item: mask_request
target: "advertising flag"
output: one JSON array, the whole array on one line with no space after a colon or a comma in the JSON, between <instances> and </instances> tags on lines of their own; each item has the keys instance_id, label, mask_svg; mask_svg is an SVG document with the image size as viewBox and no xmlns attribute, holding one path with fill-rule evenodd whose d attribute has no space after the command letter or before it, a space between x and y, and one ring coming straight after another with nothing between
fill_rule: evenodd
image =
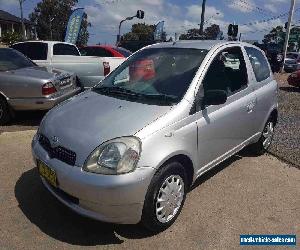
<instances>
[{"instance_id":1,"label":"advertising flag","mask_svg":"<svg viewBox=\"0 0 300 250\"><path fill-rule=\"evenodd\" d=\"M74 44L76 43L80 29L82 20L84 15L84 8L78 8L74 10L69 19L65 38L65 42L71 43Z\"/></svg>"},{"instance_id":2,"label":"advertising flag","mask_svg":"<svg viewBox=\"0 0 300 250\"><path fill-rule=\"evenodd\" d=\"M158 41L162 40L163 31L164 25L164 21L159 22L156 26L156 28L154 34L154 40Z\"/></svg>"}]
</instances>

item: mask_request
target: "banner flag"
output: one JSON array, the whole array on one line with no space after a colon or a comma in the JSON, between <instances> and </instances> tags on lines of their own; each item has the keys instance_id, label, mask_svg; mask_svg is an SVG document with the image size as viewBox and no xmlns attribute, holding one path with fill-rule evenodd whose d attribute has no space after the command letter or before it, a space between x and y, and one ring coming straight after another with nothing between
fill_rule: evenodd
<instances>
[{"instance_id":1,"label":"banner flag","mask_svg":"<svg viewBox=\"0 0 300 250\"><path fill-rule=\"evenodd\" d=\"M74 44L76 43L80 29L82 20L84 15L84 8L78 8L74 10L69 19L66 33L65 38L65 42L71 43Z\"/></svg>"}]
</instances>

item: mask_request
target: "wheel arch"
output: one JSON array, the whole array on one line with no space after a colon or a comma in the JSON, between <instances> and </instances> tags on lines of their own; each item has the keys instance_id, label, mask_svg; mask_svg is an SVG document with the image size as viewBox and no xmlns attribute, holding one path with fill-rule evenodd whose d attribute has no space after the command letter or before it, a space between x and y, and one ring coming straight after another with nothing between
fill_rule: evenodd
<instances>
[{"instance_id":1,"label":"wheel arch","mask_svg":"<svg viewBox=\"0 0 300 250\"><path fill-rule=\"evenodd\" d=\"M192 160L187 155L183 154L176 154L178 155L174 155L164 161L157 170L158 171L167 164L173 162L178 162L183 165L184 168L187 175L188 181L188 185L189 187L192 185L194 177L194 168Z\"/></svg>"}]
</instances>

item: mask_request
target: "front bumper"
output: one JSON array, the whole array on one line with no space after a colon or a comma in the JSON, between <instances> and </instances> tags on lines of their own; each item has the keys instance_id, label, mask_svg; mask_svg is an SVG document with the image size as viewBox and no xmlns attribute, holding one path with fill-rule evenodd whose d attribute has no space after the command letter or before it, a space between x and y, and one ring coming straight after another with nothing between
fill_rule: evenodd
<instances>
[{"instance_id":1,"label":"front bumper","mask_svg":"<svg viewBox=\"0 0 300 250\"><path fill-rule=\"evenodd\" d=\"M81 167L75 166L71 166L56 159L50 159L46 151L40 146L38 142L33 141L32 146L33 159L42 161L56 172L58 183L58 188L52 187L46 180L42 178L44 185L57 199L77 213L87 217L102 221L123 224L135 224L139 222L141 218L144 201L147 190L155 171L152 167L143 167L137 168L134 172L121 175L102 175L90 173L83 171Z\"/></svg>"},{"instance_id":2,"label":"front bumper","mask_svg":"<svg viewBox=\"0 0 300 250\"><path fill-rule=\"evenodd\" d=\"M64 93L59 93L59 95L47 98L48 97L40 98L23 98L9 99L8 101L9 105L14 109L12 110L48 110L52 108L56 105L65 100L77 94L81 91L81 87L77 87L72 90L68 91Z\"/></svg>"}]
</instances>

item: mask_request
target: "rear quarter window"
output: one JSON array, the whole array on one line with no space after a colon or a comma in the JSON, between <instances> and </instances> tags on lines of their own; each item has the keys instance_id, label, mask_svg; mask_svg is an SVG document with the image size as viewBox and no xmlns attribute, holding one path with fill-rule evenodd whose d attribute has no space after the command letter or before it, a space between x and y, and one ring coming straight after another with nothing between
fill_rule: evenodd
<instances>
[{"instance_id":1,"label":"rear quarter window","mask_svg":"<svg viewBox=\"0 0 300 250\"><path fill-rule=\"evenodd\" d=\"M29 42L25 43L21 43L10 46L22 53L26 56L32 60L47 60L48 49L48 45L46 43L38 42Z\"/></svg>"},{"instance_id":2,"label":"rear quarter window","mask_svg":"<svg viewBox=\"0 0 300 250\"><path fill-rule=\"evenodd\" d=\"M245 49L247 53L251 63L257 82L260 82L265 80L270 77L270 71L269 64L262 52L254 48L250 47L245 47Z\"/></svg>"}]
</instances>

